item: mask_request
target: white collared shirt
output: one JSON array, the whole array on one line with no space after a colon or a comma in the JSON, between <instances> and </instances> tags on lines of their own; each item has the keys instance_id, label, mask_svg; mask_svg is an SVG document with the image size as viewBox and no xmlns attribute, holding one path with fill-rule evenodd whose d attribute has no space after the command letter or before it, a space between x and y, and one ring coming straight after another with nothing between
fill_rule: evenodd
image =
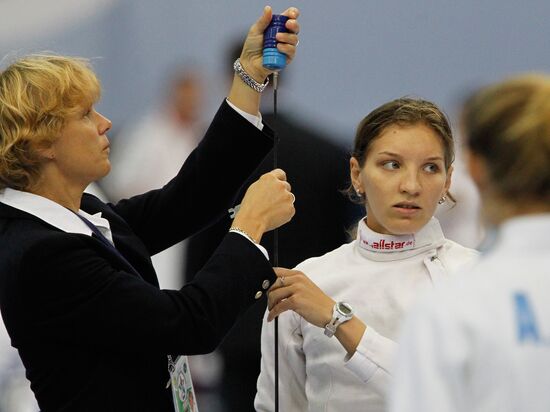
<instances>
[{"instance_id":1,"label":"white collared shirt","mask_svg":"<svg viewBox=\"0 0 550 412\"><path fill-rule=\"evenodd\" d=\"M70 233L82 234L92 236L92 230L77 216L70 210L51 200L41 196L27 192L17 190L10 188L6 188L0 192L0 202L35 216L49 224L65 232ZM103 235L113 244L111 229L108 220L101 216L101 212L91 215L81 209L77 213L87 219L98 228Z\"/></svg>"},{"instance_id":2,"label":"white collared shirt","mask_svg":"<svg viewBox=\"0 0 550 412\"><path fill-rule=\"evenodd\" d=\"M257 128L261 131L264 127L261 114L259 111L257 115L253 115L242 110L237 107L233 104L227 99L226 100L227 104L238 113L251 123Z\"/></svg>"}]
</instances>

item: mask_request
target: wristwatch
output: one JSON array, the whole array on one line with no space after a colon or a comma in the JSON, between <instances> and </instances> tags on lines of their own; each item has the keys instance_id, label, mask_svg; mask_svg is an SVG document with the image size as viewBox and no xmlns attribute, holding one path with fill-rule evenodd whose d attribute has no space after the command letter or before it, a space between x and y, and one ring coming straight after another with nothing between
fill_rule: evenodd
<instances>
[{"instance_id":1,"label":"wristwatch","mask_svg":"<svg viewBox=\"0 0 550 412\"><path fill-rule=\"evenodd\" d=\"M324 330L325 336L332 337L335 333L339 325L348 321L353 318L354 311L351 305L345 302L337 302L333 308L333 312L331 321L325 326Z\"/></svg>"}]
</instances>

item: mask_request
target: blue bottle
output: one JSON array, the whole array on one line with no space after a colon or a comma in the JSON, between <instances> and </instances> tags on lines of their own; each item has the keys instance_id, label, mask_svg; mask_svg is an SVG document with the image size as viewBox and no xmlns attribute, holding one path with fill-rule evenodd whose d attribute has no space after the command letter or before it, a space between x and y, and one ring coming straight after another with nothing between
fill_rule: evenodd
<instances>
[{"instance_id":1,"label":"blue bottle","mask_svg":"<svg viewBox=\"0 0 550 412\"><path fill-rule=\"evenodd\" d=\"M282 70L286 65L286 55L278 51L276 46L277 44L275 37L278 32L288 32L285 26L288 17L283 15L273 15L271 22L264 32L263 57L263 66L271 70Z\"/></svg>"}]
</instances>

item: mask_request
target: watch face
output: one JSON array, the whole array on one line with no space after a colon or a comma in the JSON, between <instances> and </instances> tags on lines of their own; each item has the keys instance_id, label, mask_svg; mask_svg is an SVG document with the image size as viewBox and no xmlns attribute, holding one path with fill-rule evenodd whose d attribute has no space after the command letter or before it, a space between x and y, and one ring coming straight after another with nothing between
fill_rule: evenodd
<instances>
[{"instance_id":1,"label":"watch face","mask_svg":"<svg viewBox=\"0 0 550 412\"><path fill-rule=\"evenodd\" d=\"M350 315L353 311L350 305L346 303L342 302L341 301L338 305L338 311L339 311L346 316Z\"/></svg>"}]
</instances>

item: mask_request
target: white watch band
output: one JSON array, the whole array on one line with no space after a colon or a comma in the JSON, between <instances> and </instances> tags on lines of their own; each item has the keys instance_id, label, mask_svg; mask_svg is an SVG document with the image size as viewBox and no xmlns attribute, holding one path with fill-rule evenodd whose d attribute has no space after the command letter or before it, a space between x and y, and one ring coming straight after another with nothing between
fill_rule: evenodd
<instances>
[{"instance_id":1,"label":"white watch band","mask_svg":"<svg viewBox=\"0 0 550 412\"><path fill-rule=\"evenodd\" d=\"M328 337L332 337L336 332L337 328L339 325L340 324L332 323L332 321L325 325L324 332L324 334Z\"/></svg>"}]
</instances>

